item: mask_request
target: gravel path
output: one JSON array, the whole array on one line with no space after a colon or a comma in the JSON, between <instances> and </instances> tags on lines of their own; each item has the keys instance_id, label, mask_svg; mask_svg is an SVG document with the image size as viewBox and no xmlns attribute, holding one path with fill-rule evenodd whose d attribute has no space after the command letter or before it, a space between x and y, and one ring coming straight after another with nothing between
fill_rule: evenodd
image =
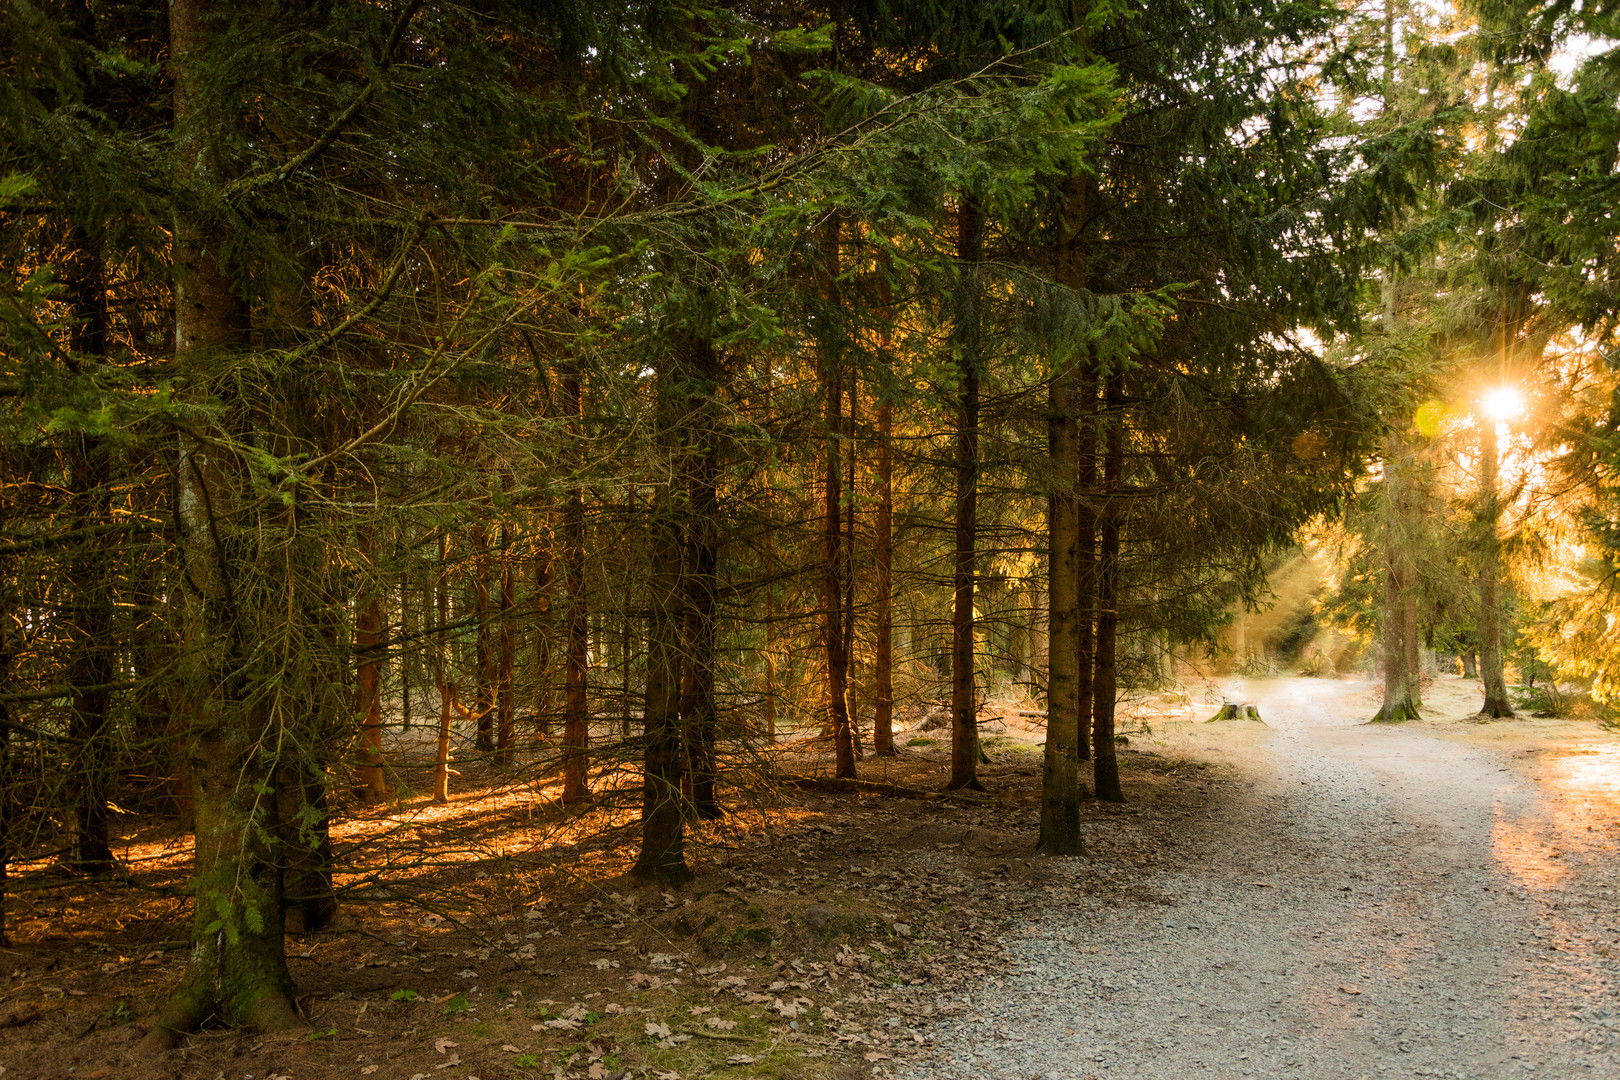
<instances>
[{"instance_id":1,"label":"gravel path","mask_svg":"<svg viewBox=\"0 0 1620 1080\"><path fill-rule=\"evenodd\" d=\"M1549 761L1529 780L1510 768L1501 755L1405 729L1363 725L1347 698L1367 685L1293 678L1252 686L1272 733L1241 799L1219 805L1207 820L1173 826L1186 861L1143 882L1170 902L1111 904L1094 896L1028 924L1008 946L1015 972L937 1005L960 1014L934 1028L930 1058L910 1063L917 1078L1300 1078L1428 1076L1468 1078L1620 1076L1617 1043L1620 923L1612 849L1620 831L1614 799L1620 760L1612 751Z\"/></svg>"}]
</instances>

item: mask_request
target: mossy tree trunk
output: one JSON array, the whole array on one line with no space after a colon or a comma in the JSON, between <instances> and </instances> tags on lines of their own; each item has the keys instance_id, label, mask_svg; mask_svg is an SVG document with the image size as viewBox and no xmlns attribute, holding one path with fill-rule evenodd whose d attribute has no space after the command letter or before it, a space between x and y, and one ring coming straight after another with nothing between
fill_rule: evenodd
<instances>
[{"instance_id":1,"label":"mossy tree trunk","mask_svg":"<svg viewBox=\"0 0 1620 1080\"><path fill-rule=\"evenodd\" d=\"M210 1016L268 1031L302 1026L292 1000L293 984L283 951L283 828L275 795L281 749L300 740L283 738L269 697L246 670L257 607L246 594L245 573L260 565L260 545L271 541L235 520L245 496L232 455L188 435L182 436L175 489L182 575L184 688L191 724L187 752L195 825L194 910L189 961L179 988L166 1002L141 1046L145 1052L162 1051ZM175 218L172 249L175 287L175 353L181 373L191 385L203 385L215 364L243 343L247 317L224 257L230 239L223 220L202 210L221 178L225 152L212 141L233 119L212 109L204 88L212 44L228 33L229 8L209 0L173 0L169 8L175 129L177 134ZM292 529L296 505L287 511L284 528Z\"/></svg>"}]
</instances>

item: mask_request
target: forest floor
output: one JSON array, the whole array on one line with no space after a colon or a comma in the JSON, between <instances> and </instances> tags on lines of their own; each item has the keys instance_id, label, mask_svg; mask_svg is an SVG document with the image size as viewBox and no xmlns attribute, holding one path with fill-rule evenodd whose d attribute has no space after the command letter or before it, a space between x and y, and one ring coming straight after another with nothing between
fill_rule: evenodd
<instances>
[{"instance_id":1,"label":"forest floor","mask_svg":"<svg viewBox=\"0 0 1620 1080\"><path fill-rule=\"evenodd\" d=\"M632 772L596 778L602 798L586 811L556 805L554 775L461 759L448 807L407 793L384 807L349 807L337 829L345 913L335 928L288 942L309 1034L270 1038L223 1030L199 1033L167 1064L133 1066L127 1054L184 964L186 839L172 823L131 820L123 848L136 884L115 888L28 872L14 901L15 942L0 954L0 1079L127 1077L278 1080L347 1076L400 1080L950 1077L1238 1077L1618 1075L1611 1027L1620 923L1611 850L1620 834L1620 741L1588 723L1530 720L1480 726L1466 720L1478 684L1443 678L1428 690L1434 719L1397 728L1361 726L1377 696L1366 682L1277 678L1140 703L1121 754L1129 806L1085 805L1086 858L1033 858L1042 733L1010 704L986 721L988 795L925 799L776 787L692 836L695 885L678 893L633 888L622 876L634 851ZM899 758L862 761L863 778L937 792L949 765L942 731L904 734ZM824 746L799 741L771 752L782 773L826 775ZM1267 723L1202 724L1220 691L1257 702Z\"/></svg>"}]
</instances>

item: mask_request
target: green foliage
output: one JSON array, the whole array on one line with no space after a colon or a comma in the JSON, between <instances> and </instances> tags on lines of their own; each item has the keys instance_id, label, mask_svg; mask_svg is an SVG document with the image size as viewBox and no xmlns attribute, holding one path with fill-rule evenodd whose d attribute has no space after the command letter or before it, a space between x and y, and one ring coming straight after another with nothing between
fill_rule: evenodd
<instances>
[{"instance_id":1,"label":"green foliage","mask_svg":"<svg viewBox=\"0 0 1620 1080\"><path fill-rule=\"evenodd\" d=\"M391 995L390 1001L397 1002L407 1003L417 1000L419 996L416 991L409 989L397 989Z\"/></svg>"}]
</instances>

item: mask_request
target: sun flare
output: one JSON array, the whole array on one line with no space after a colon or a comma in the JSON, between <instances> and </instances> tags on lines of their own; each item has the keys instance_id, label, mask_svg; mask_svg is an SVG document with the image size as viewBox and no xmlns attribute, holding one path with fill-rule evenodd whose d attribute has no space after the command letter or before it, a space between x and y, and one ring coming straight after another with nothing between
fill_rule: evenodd
<instances>
[{"instance_id":1,"label":"sun flare","mask_svg":"<svg viewBox=\"0 0 1620 1080\"><path fill-rule=\"evenodd\" d=\"M1497 421L1504 421L1521 417L1525 411L1525 403L1522 395L1516 387L1503 386L1487 391L1482 401L1484 412Z\"/></svg>"}]
</instances>

